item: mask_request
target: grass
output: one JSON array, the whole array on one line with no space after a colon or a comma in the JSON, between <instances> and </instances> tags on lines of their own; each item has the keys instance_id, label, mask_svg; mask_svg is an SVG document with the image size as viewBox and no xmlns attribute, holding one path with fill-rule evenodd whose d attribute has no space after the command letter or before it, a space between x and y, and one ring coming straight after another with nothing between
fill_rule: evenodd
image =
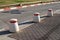
<instances>
[{"instance_id":1,"label":"grass","mask_svg":"<svg viewBox=\"0 0 60 40\"><path fill-rule=\"evenodd\" d=\"M39 1L52 1L50 0L0 0L0 5L4 5L13 4L17 3L28 2Z\"/></svg>"}]
</instances>

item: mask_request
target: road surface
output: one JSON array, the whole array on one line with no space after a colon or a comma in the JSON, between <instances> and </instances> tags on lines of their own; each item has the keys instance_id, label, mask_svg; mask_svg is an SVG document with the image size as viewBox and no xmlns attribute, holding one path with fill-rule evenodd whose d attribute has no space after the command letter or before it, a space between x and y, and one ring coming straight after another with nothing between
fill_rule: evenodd
<instances>
[{"instance_id":1,"label":"road surface","mask_svg":"<svg viewBox=\"0 0 60 40\"><path fill-rule=\"evenodd\" d=\"M33 13L38 12L41 14L39 15L43 15L47 13L48 9L52 8L55 14L56 13L58 12L55 10L58 10L59 12L60 8L60 3L56 3L54 4L50 4L37 6L24 8L13 10L8 11L10 12L0 12L0 29L3 28L5 28L9 26L9 20L12 18L17 18L19 23L20 23L27 20L32 20L33 18Z\"/></svg>"}]
</instances>

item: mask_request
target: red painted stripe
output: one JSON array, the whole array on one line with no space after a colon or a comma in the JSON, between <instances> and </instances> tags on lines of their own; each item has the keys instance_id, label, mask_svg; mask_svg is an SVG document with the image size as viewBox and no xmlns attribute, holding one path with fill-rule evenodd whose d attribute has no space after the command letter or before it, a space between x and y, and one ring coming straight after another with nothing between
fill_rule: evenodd
<instances>
[{"instance_id":1,"label":"red painted stripe","mask_svg":"<svg viewBox=\"0 0 60 40\"><path fill-rule=\"evenodd\" d=\"M21 6L17 6L17 9L22 8Z\"/></svg>"},{"instance_id":2,"label":"red painted stripe","mask_svg":"<svg viewBox=\"0 0 60 40\"><path fill-rule=\"evenodd\" d=\"M34 5L37 6L37 4Z\"/></svg>"},{"instance_id":3,"label":"red painted stripe","mask_svg":"<svg viewBox=\"0 0 60 40\"><path fill-rule=\"evenodd\" d=\"M25 6L29 6L31 5L27 5Z\"/></svg>"},{"instance_id":4,"label":"red painted stripe","mask_svg":"<svg viewBox=\"0 0 60 40\"><path fill-rule=\"evenodd\" d=\"M34 16L38 16L40 14L34 14Z\"/></svg>"},{"instance_id":5,"label":"red painted stripe","mask_svg":"<svg viewBox=\"0 0 60 40\"><path fill-rule=\"evenodd\" d=\"M16 23L16 21L10 21L10 23Z\"/></svg>"},{"instance_id":6,"label":"red painted stripe","mask_svg":"<svg viewBox=\"0 0 60 40\"><path fill-rule=\"evenodd\" d=\"M5 11L9 11L11 9L9 7L5 7L4 10Z\"/></svg>"}]
</instances>

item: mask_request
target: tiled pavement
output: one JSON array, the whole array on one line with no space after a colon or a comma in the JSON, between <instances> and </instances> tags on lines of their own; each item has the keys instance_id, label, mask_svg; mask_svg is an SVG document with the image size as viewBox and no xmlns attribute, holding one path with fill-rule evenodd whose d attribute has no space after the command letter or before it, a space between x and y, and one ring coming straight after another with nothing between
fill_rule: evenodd
<instances>
[{"instance_id":1,"label":"tiled pavement","mask_svg":"<svg viewBox=\"0 0 60 40\"><path fill-rule=\"evenodd\" d=\"M14 33L11 35L8 36L11 38L13 38L17 40L60 40L60 14L57 14L52 17L48 17L40 22L41 23L34 23L34 24L23 29L18 33Z\"/></svg>"}]
</instances>

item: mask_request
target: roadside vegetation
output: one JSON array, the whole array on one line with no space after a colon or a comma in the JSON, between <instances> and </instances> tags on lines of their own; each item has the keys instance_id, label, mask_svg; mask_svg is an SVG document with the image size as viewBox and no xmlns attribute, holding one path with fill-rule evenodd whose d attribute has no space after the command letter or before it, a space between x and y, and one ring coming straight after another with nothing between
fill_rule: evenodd
<instances>
[{"instance_id":1,"label":"roadside vegetation","mask_svg":"<svg viewBox=\"0 0 60 40\"><path fill-rule=\"evenodd\" d=\"M18 3L29 2L40 1L44 2L48 1L52 1L50 0L0 0L0 5L4 5L13 4Z\"/></svg>"}]
</instances>

